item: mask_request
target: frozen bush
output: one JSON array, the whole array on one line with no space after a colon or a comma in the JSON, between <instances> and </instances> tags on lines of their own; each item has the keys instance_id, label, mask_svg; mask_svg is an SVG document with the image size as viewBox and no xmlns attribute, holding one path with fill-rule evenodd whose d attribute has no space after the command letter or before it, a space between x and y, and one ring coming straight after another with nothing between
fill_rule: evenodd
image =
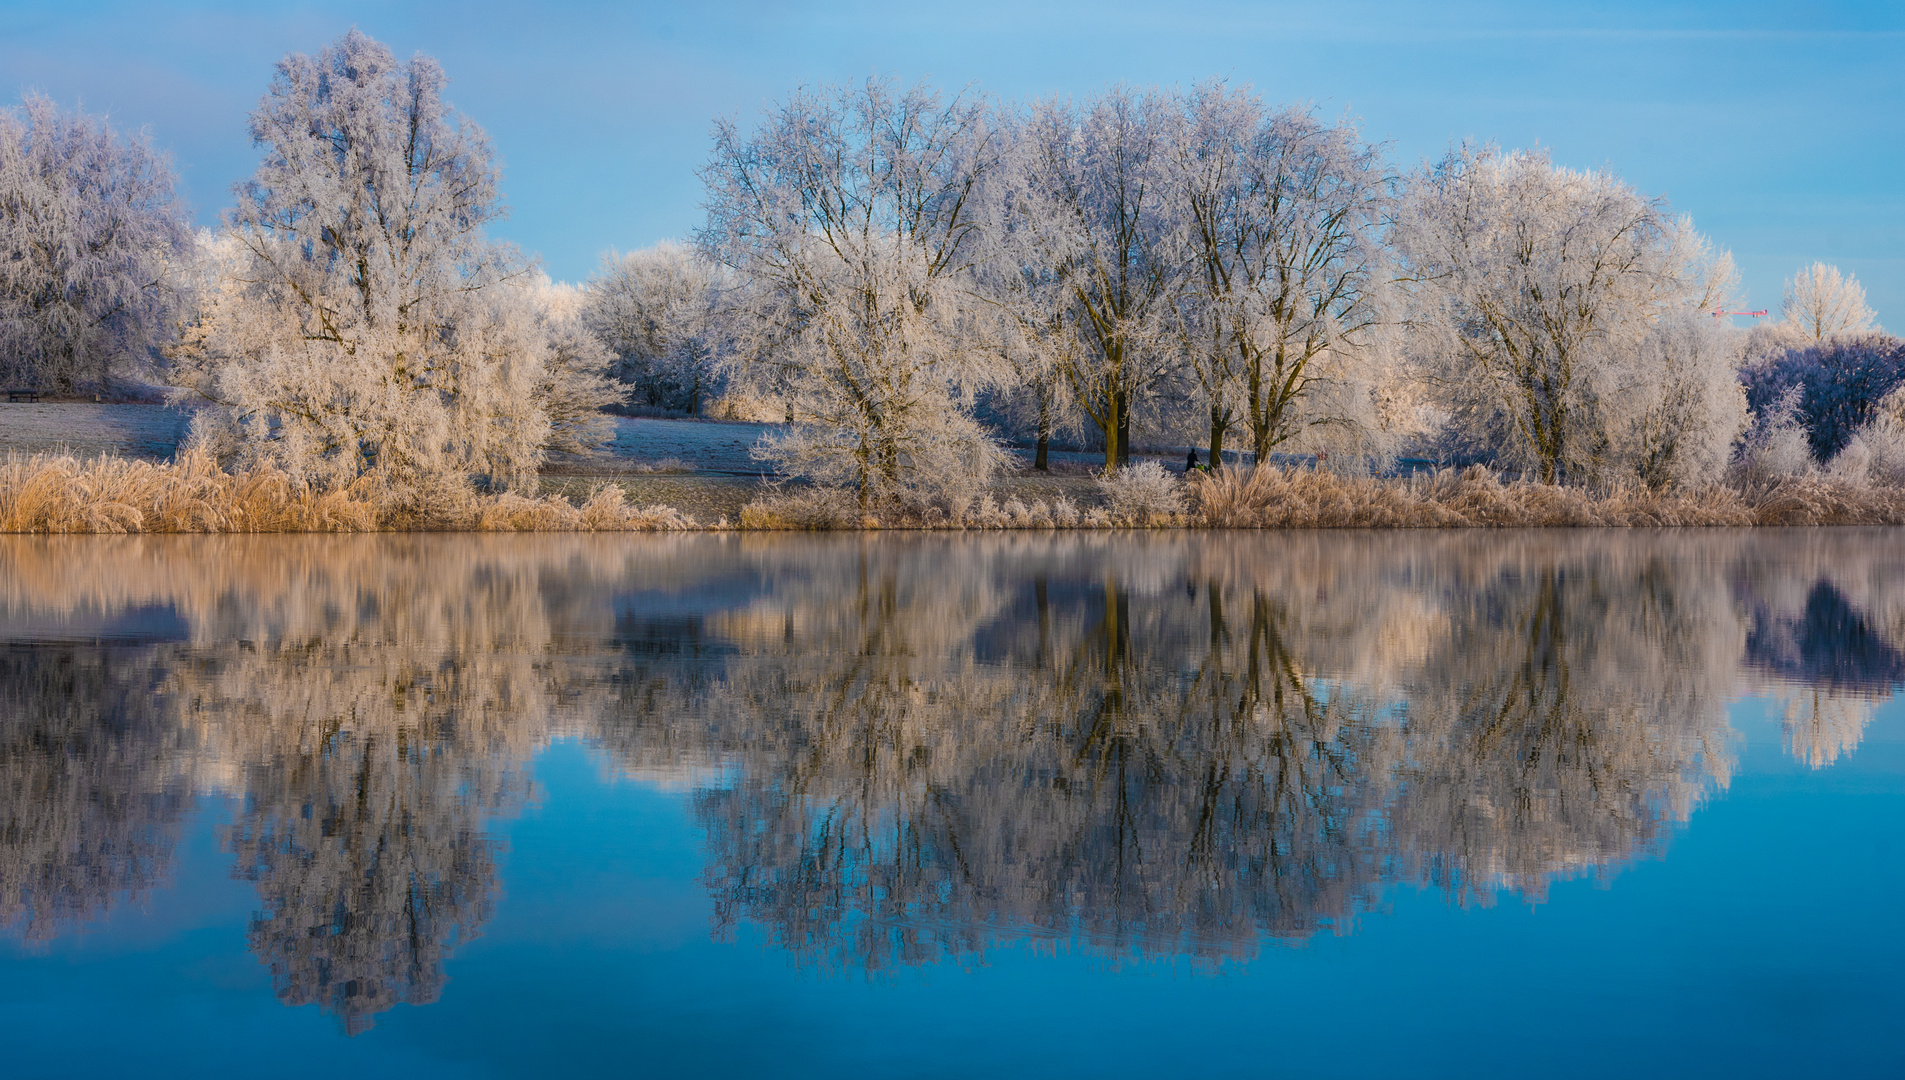
<instances>
[{"instance_id":1,"label":"frozen bush","mask_svg":"<svg viewBox=\"0 0 1905 1080\"><path fill-rule=\"evenodd\" d=\"M853 503L851 494L837 489L813 488L767 496L750 502L741 509L740 523L743 528L761 530L828 530L850 527L857 523L865 524Z\"/></svg>"},{"instance_id":2,"label":"frozen bush","mask_svg":"<svg viewBox=\"0 0 1905 1080\"><path fill-rule=\"evenodd\" d=\"M1761 483L1781 478L1804 475L1814 468L1806 433L1797 416L1798 388L1792 388L1758 412L1753 426L1746 434L1734 466L1735 481Z\"/></svg>"},{"instance_id":3,"label":"frozen bush","mask_svg":"<svg viewBox=\"0 0 1905 1080\"><path fill-rule=\"evenodd\" d=\"M1053 524L1058 527L1069 528L1077 526L1080 520L1080 511L1068 496L1060 495L1053 500L1051 513Z\"/></svg>"},{"instance_id":4,"label":"frozen bush","mask_svg":"<svg viewBox=\"0 0 1905 1080\"><path fill-rule=\"evenodd\" d=\"M708 403L704 415L718 419L751 422L778 423L787 420L788 407L784 401L760 394L748 389L731 387Z\"/></svg>"},{"instance_id":5,"label":"frozen bush","mask_svg":"<svg viewBox=\"0 0 1905 1080\"><path fill-rule=\"evenodd\" d=\"M1107 499L1110 516L1117 521L1142 527L1181 513L1185 506L1181 485L1156 461L1145 461L1118 470L1114 475L1098 480L1098 486Z\"/></svg>"},{"instance_id":6,"label":"frozen bush","mask_svg":"<svg viewBox=\"0 0 1905 1080\"><path fill-rule=\"evenodd\" d=\"M1889 413L1881 413L1855 433L1828 467L1828 472L1835 479L1854 484L1905 485L1905 423Z\"/></svg>"}]
</instances>

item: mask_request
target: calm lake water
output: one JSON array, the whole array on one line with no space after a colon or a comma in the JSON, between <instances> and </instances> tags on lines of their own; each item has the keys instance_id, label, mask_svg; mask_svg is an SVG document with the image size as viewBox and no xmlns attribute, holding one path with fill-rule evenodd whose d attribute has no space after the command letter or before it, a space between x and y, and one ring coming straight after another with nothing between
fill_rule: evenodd
<instances>
[{"instance_id":1,"label":"calm lake water","mask_svg":"<svg viewBox=\"0 0 1905 1080\"><path fill-rule=\"evenodd\" d=\"M1905 532L1838 531L902 536L0 538L0 1075L523 1076L559 1071L644 1075L1307 1076L1899 1075L1905 1068L1905 836Z\"/></svg>"}]
</instances>

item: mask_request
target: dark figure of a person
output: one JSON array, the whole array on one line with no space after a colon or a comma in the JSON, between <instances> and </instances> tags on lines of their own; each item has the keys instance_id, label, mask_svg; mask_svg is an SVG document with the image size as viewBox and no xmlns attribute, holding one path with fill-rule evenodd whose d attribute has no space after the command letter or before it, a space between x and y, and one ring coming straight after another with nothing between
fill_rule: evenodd
<instances>
[{"instance_id":1,"label":"dark figure of a person","mask_svg":"<svg viewBox=\"0 0 1905 1080\"><path fill-rule=\"evenodd\" d=\"M1198 453L1194 447L1190 449L1185 470L1186 474L1197 471L1199 467Z\"/></svg>"}]
</instances>

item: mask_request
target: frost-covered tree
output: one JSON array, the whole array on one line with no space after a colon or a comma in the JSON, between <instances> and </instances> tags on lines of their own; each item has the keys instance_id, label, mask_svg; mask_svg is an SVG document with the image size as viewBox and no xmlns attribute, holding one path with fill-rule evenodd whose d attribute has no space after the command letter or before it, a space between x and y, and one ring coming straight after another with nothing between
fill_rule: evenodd
<instances>
[{"instance_id":1,"label":"frost-covered tree","mask_svg":"<svg viewBox=\"0 0 1905 1080\"><path fill-rule=\"evenodd\" d=\"M1186 269L1177 242L1179 201L1172 197L1171 147L1179 140L1184 117L1179 99L1161 93L1142 94L1120 85L1082 107L1059 98L1036 103L1014 128L1010 158L1019 224L1005 237L1011 248L997 256L1018 267L1044 309L1033 321L1068 326L1080 346L1062 354L1060 367L1073 404L1103 436L1107 471L1129 461L1134 408L1181 369L1181 352L1172 333L1171 304Z\"/></svg>"},{"instance_id":2,"label":"frost-covered tree","mask_svg":"<svg viewBox=\"0 0 1905 1080\"><path fill-rule=\"evenodd\" d=\"M699 237L702 249L755 284L760 302L756 325L774 347L764 352L756 341L742 352L779 369L775 379L787 387L792 429L759 451L788 471L854 490L863 506L899 495L970 487L995 469L1003 454L969 410L971 393L991 381L991 351L968 348L969 271L980 253L978 186L998 158L982 100L870 79L863 87L801 90L768 114L755 132L745 135L730 121L717 123L713 158L703 171L709 218Z\"/></svg>"},{"instance_id":3,"label":"frost-covered tree","mask_svg":"<svg viewBox=\"0 0 1905 1080\"><path fill-rule=\"evenodd\" d=\"M1637 348L1634 367L1643 375L1625 384L1625 398L1618 412L1621 422L1613 433L1617 456L1629 464L1640 480L1655 489L1695 485L1715 479L1726 469L1734 444L1747 422L1746 393L1734 373L1739 363L1742 336L1702 312L1683 312L1662 318Z\"/></svg>"},{"instance_id":4,"label":"frost-covered tree","mask_svg":"<svg viewBox=\"0 0 1905 1080\"><path fill-rule=\"evenodd\" d=\"M1003 298L1002 317L988 343L997 348L1004 381L995 401L1004 416L1023 424L1032 434L1034 449L1033 469L1048 470L1051 444L1056 434L1076 428L1077 410L1073 408L1065 372L1075 368L1079 362L1081 345L1061 318L1054 317L1051 308L1037 302L1037 286L1014 274L995 294Z\"/></svg>"},{"instance_id":5,"label":"frost-covered tree","mask_svg":"<svg viewBox=\"0 0 1905 1080\"><path fill-rule=\"evenodd\" d=\"M504 214L487 136L443 102L446 75L433 59L421 55L400 64L386 47L354 29L316 55L284 58L249 127L266 156L229 215L229 234L237 249L232 276L208 305L203 394L228 408L204 415L200 437L233 450L241 461L270 462L318 485L333 486L368 476L397 490L432 498L466 488L471 475L505 487L531 485L546 446L586 432L588 424L552 425L552 409L574 421L576 383L559 373L594 362L576 350L579 336L537 309L527 270L510 250L486 240L483 227Z\"/></svg>"},{"instance_id":6,"label":"frost-covered tree","mask_svg":"<svg viewBox=\"0 0 1905 1080\"><path fill-rule=\"evenodd\" d=\"M628 387L628 394L635 403L699 415L706 399L720 391L719 365L730 354L733 323L725 307L733 286L725 267L704 258L692 248L672 241L624 255L609 251L603 258L600 271L587 285L586 319L593 332L615 357L610 374Z\"/></svg>"},{"instance_id":7,"label":"frost-covered tree","mask_svg":"<svg viewBox=\"0 0 1905 1080\"><path fill-rule=\"evenodd\" d=\"M70 392L83 380L105 389L114 370L140 363L161 340L177 295L168 278L178 255L188 249L190 241L169 160L143 132L129 136L116 131L104 117L63 112L46 96L29 93L19 108L0 110L0 376L6 383Z\"/></svg>"},{"instance_id":8,"label":"frost-covered tree","mask_svg":"<svg viewBox=\"0 0 1905 1080\"><path fill-rule=\"evenodd\" d=\"M980 322L985 347L996 349L1001 365L1002 382L993 403L1005 417L1031 431L1034 444L1034 469L1048 470L1051 441L1058 432L1075 428L1080 414L1071 401L1072 384L1066 373L1078 371L1086 363L1085 346L1071 321L1068 289L1058 270L1038 260L1040 227L1028 213L1044 205L1044 200L1026 189L1027 173L1007 158L1007 166L996 171L983 188L986 218L986 256L975 269L973 287L988 318ZM1008 148L1019 148L1022 135L1015 118L1007 115L999 137Z\"/></svg>"},{"instance_id":9,"label":"frost-covered tree","mask_svg":"<svg viewBox=\"0 0 1905 1080\"><path fill-rule=\"evenodd\" d=\"M1865 291L1852 274L1844 274L1835 266L1815 262L1795 273L1786 283L1783 292L1782 313L1783 321L1808 339L1819 340L1837 333L1870 330L1876 327L1876 315L1866 304Z\"/></svg>"},{"instance_id":10,"label":"frost-covered tree","mask_svg":"<svg viewBox=\"0 0 1905 1080\"><path fill-rule=\"evenodd\" d=\"M518 308L509 316L526 322L524 354L541 359L533 399L548 418L550 430L543 449L560 453L584 453L612 437L612 423L603 410L617 400L618 394L607 373L614 359L588 324L588 295L582 286L552 281L545 273L537 272L524 281L517 279L509 283Z\"/></svg>"},{"instance_id":11,"label":"frost-covered tree","mask_svg":"<svg viewBox=\"0 0 1905 1080\"><path fill-rule=\"evenodd\" d=\"M1414 302L1412 320L1417 342L1459 432L1474 446L1547 482L1647 469L1637 443L1623 448L1620 434L1638 413L1659 403L1662 381L1687 364L1701 367L1696 381L1708 386L1718 377L1717 354L1702 350L1665 365L1645 344L1663 321L1708 308L1732 286L1731 262L1663 207L1611 175L1558 168L1542 153L1510 152L1464 144L1416 176L1394 235ZM1698 337L1655 337L1655 347L1696 344Z\"/></svg>"},{"instance_id":12,"label":"frost-covered tree","mask_svg":"<svg viewBox=\"0 0 1905 1080\"><path fill-rule=\"evenodd\" d=\"M1366 367L1374 351L1383 252L1379 232L1389 205L1390 176L1377 148L1362 142L1354 125L1327 125L1303 108L1268 109L1254 94L1209 82L1188 100L1188 132L1173 151L1189 269L1181 304L1190 340L1188 352L1209 409L1211 460L1218 461L1226 430L1241 421L1258 460L1314 425L1354 422L1340 407L1359 393L1310 394L1318 378L1334 382L1356 381L1355 367Z\"/></svg>"}]
</instances>

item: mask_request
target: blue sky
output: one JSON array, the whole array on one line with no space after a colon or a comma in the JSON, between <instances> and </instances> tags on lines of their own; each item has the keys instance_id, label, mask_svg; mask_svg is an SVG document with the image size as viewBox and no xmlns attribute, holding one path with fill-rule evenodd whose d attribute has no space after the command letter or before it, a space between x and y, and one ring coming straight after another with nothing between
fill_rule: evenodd
<instances>
[{"instance_id":1,"label":"blue sky","mask_svg":"<svg viewBox=\"0 0 1905 1080\"><path fill-rule=\"evenodd\" d=\"M695 169L707 153L709 121L719 115L751 116L801 82L858 80L872 74L979 87L1001 97L1091 92L1110 83L1187 84L1215 74L1253 85L1272 101L1309 100L1331 115L1350 111L1407 166L1465 136L1512 146L1547 146L1561 164L1611 169L1685 213L1740 262L1748 304L1777 310L1781 279L1815 258L1857 273L1883 323L1905 330L1905 3L1787 2L1530 4L1459 0L1442 3L975 2L947 5L763 2L528 5L484 2L166 3L0 0L0 96L34 88L150 131L175 157L198 219L210 224L257 161L243 128L281 54L314 51L354 24L404 55L427 51L446 65L454 103L489 131L503 159L511 217L496 232L543 257L556 278L586 278L601 252L688 234L701 215Z\"/></svg>"}]
</instances>

